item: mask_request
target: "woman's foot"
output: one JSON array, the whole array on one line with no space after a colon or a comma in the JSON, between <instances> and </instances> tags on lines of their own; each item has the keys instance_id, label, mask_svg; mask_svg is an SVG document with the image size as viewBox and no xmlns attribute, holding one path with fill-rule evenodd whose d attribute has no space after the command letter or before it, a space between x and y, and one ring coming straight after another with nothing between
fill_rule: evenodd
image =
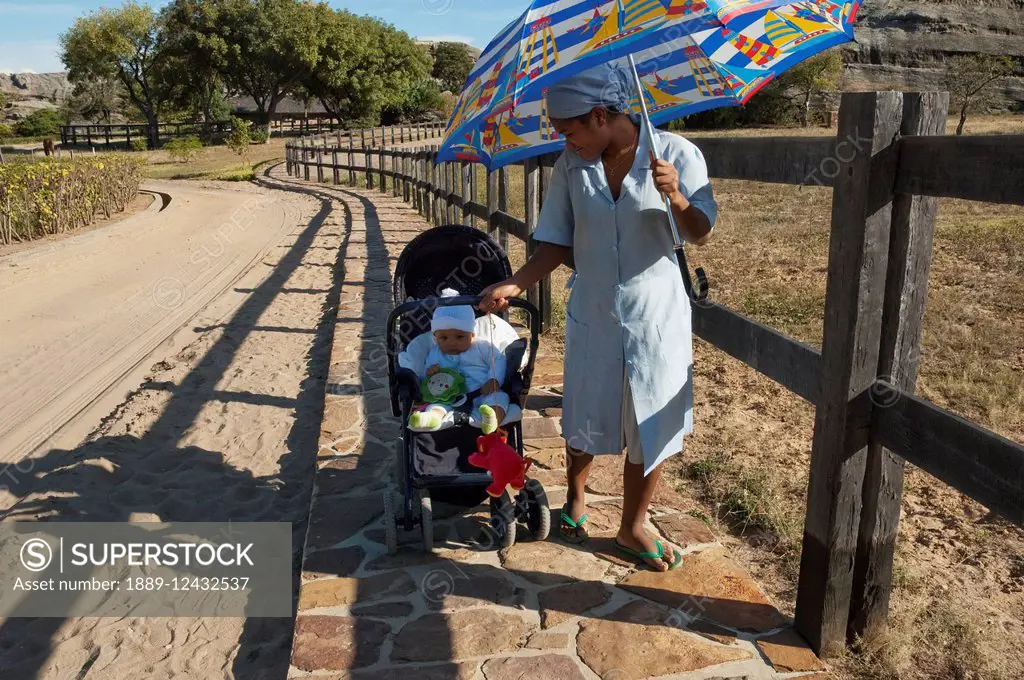
<instances>
[{"instance_id":1,"label":"woman's foot","mask_svg":"<svg viewBox=\"0 0 1024 680\"><path fill-rule=\"evenodd\" d=\"M562 538L571 543L583 543L589 536L584 524L587 520L584 497L570 497L563 507L560 525L560 534Z\"/></svg>"},{"instance_id":2,"label":"woman's foot","mask_svg":"<svg viewBox=\"0 0 1024 680\"><path fill-rule=\"evenodd\" d=\"M680 554L677 548L665 541L651 537L644 529L630 530L620 528L615 540L617 545L628 554L636 553L636 557L643 560L645 564L655 571L666 571L678 565L680 560Z\"/></svg>"}]
</instances>

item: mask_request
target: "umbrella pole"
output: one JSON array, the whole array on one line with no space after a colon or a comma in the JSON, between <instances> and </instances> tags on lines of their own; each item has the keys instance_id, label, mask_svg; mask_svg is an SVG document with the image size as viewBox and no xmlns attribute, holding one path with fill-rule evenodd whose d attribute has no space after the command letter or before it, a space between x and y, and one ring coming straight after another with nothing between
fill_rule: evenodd
<instances>
[{"instance_id":1,"label":"umbrella pole","mask_svg":"<svg viewBox=\"0 0 1024 680\"><path fill-rule=\"evenodd\" d=\"M673 238L677 258L685 289L688 295L693 301L698 302L706 300L708 288L707 279L702 268L698 268L697 273L699 290L695 291L693 282L690 276L683 243L681 239L669 199L663 195L667 214ZM652 162L656 157L656 149L654 128L649 117L642 84L632 54L628 54L628 60L633 76L642 115L642 124L643 132L648 136L648 145Z\"/></svg>"}]
</instances>

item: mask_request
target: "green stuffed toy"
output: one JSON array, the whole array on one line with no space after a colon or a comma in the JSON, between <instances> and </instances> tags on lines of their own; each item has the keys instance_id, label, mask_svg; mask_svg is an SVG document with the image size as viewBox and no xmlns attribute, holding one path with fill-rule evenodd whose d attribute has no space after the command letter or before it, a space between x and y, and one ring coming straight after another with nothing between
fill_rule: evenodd
<instances>
[{"instance_id":1,"label":"green stuffed toy","mask_svg":"<svg viewBox=\"0 0 1024 680\"><path fill-rule=\"evenodd\" d=\"M424 402L434 404L456 405L464 401L467 390L465 378L462 373L454 369L442 368L432 375L425 377L421 384L421 394Z\"/></svg>"}]
</instances>

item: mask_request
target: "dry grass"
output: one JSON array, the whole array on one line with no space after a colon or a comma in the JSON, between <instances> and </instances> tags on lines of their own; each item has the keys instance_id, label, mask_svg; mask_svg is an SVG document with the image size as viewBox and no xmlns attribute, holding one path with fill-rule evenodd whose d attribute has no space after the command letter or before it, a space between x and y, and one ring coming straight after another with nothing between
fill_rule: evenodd
<instances>
[{"instance_id":1,"label":"dry grass","mask_svg":"<svg viewBox=\"0 0 1024 680\"><path fill-rule=\"evenodd\" d=\"M205 147L197 153L195 158L187 163L180 163L173 160L168 152L161 150L144 152L147 158L147 164L144 169L144 175L151 179L218 179L238 181L251 179L254 167L271 160L284 158L284 147L289 138L275 137L264 145L251 145L247 157L243 159L226 146L222 145Z\"/></svg>"}]
</instances>

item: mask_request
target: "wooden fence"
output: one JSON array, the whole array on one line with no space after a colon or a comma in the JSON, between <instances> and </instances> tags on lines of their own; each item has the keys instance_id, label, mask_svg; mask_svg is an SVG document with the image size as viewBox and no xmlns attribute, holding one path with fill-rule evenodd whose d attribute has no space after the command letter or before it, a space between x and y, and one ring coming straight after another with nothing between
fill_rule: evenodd
<instances>
[{"instance_id":1,"label":"wooden fence","mask_svg":"<svg viewBox=\"0 0 1024 680\"><path fill-rule=\"evenodd\" d=\"M949 98L946 93L865 92L843 94L837 137L703 138L692 140L702 149L711 177L833 187L833 199L822 352L711 301L691 306L695 334L774 380L816 406L795 625L819 653L831 656L856 635L871 637L885 629L906 460L1014 522L1024 525L1024 447L914 395L937 204L939 196L1024 205L1024 136L943 136ZM386 134L365 142L350 134L347 146L326 136L306 138L287 145L287 172L318 180L355 183L356 173L364 173L368 187L390 188L436 223L480 220L501 241L511 234L529 244L553 155L525 161L525 222L512 217L500 203L500 171L488 174L484 204L476 201L475 171L467 164L434 164L436 150L383 148ZM550 288L530 291L531 299L550 315Z\"/></svg>"},{"instance_id":2,"label":"wooden fence","mask_svg":"<svg viewBox=\"0 0 1024 680\"><path fill-rule=\"evenodd\" d=\"M74 146L81 144L92 147L132 149L132 139L148 140L149 127L145 124L78 124L60 127L61 145ZM232 131L231 121L208 122L197 122L158 123L158 135L161 139L185 137L191 135L214 138L223 137ZM320 118L305 120L299 118L290 117L272 120L270 133L287 134L314 132L319 135L326 131L334 131L336 126ZM423 123L372 129L401 131L403 137L426 139L434 136L443 125L439 123Z\"/></svg>"}]
</instances>

